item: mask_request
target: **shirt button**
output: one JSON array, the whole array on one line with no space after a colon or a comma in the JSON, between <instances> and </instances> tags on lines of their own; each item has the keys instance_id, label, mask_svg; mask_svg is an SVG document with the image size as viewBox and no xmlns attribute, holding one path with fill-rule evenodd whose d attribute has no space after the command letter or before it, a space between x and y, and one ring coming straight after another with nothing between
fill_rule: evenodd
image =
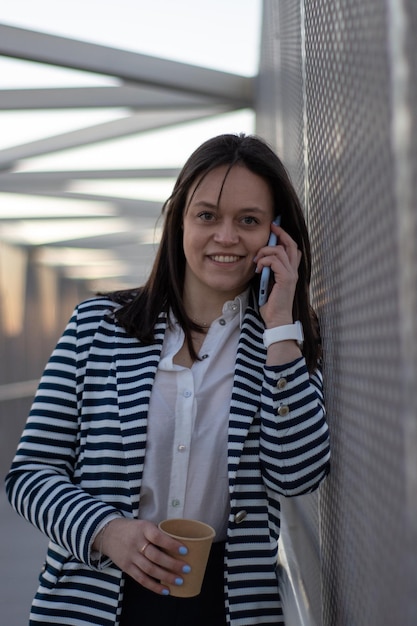
<instances>
[{"instance_id":1,"label":"shirt button","mask_svg":"<svg viewBox=\"0 0 417 626\"><path fill-rule=\"evenodd\" d=\"M174 499L171 501L171 505L174 507L178 507L180 504L180 500L176 499Z\"/></svg>"},{"instance_id":2,"label":"shirt button","mask_svg":"<svg viewBox=\"0 0 417 626\"><path fill-rule=\"evenodd\" d=\"M210 356L207 354L203 354L201 358L204 359L206 359Z\"/></svg>"},{"instance_id":3,"label":"shirt button","mask_svg":"<svg viewBox=\"0 0 417 626\"><path fill-rule=\"evenodd\" d=\"M290 410L288 406L286 405L281 405L278 409L278 414L282 417L287 416Z\"/></svg>"},{"instance_id":4,"label":"shirt button","mask_svg":"<svg viewBox=\"0 0 417 626\"><path fill-rule=\"evenodd\" d=\"M283 390L287 385L287 380L284 378L280 378L277 383L277 385L278 389Z\"/></svg>"},{"instance_id":5,"label":"shirt button","mask_svg":"<svg viewBox=\"0 0 417 626\"><path fill-rule=\"evenodd\" d=\"M186 451L186 446L183 444L179 444L177 449L178 449L179 452L183 452Z\"/></svg>"},{"instance_id":6,"label":"shirt button","mask_svg":"<svg viewBox=\"0 0 417 626\"><path fill-rule=\"evenodd\" d=\"M184 397L189 398L192 394L192 392L188 390L187 390L183 392Z\"/></svg>"},{"instance_id":7,"label":"shirt button","mask_svg":"<svg viewBox=\"0 0 417 626\"><path fill-rule=\"evenodd\" d=\"M233 311L236 311L238 309L238 305L235 303L234 303L230 305L230 309Z\"/></svg>"},{"instance_id":8,"label":"shirt button","mask_svg":"<svg viewBox=\"0 0 417 626\"><path fill-rule=\"evenodd\" d=\"M219 324L223 326L227 325L226 324L226 320L222 318L219 320Z\"/></svg>"}]
</instances>

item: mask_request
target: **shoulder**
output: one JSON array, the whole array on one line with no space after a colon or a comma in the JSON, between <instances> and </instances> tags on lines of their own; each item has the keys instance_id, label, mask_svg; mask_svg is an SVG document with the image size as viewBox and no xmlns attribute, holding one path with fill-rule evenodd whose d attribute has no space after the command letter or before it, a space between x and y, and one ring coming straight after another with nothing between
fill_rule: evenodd
<instances>
[{"instance_id":1,"label":"shoulder","mask_svg":"<svg viewBox=\"0 0 417 626\"><path fill-rule=\"evenodd\" d=\"M105 332L113 332L115 328L119 326L116 314L118 310L122 307L122 304L116 302L106 295L104 296L95 296L87 299L81 302L75 307L70 324L75 325L79 333L83 334L85 333L89 334L97 332L100 327Z\"/></svg>"},{"instance_id":2,"label":"shoulder","mask_svg":"<svg viewBox=\"0 0 417 626\"><path fill-rule=\"evenodd\" d=\"M81 310L97 310L101 311L105 310L114 311L119 309L133 302L140 292L140 288L132 289L112 292L108 293L97 294L81 302L77 308Z\"/></svg>"},{"instance_id":3,"label":"shoulder","mask_svg":"<svg viewBox=\"0 0 417 626\"><path fill-rule=\"evenodd\" d=\"M122 305L116 302L107 296L96 296L87 299L79 303L75 308L75 312L79 319L86 317L103 317L107 315L113 316L116 311L121 308Z\"/></svg>"}]
</instances>

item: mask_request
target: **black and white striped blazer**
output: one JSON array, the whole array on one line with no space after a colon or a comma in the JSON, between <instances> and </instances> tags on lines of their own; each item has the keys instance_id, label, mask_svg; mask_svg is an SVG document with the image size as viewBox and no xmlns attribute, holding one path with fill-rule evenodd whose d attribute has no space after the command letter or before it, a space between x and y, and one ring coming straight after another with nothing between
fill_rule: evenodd
<instances>
[{"instance_id":1,"label":"black and white striped blazer","mask_svg":"<svg viewBox=\"0 0 417 626\"><path fill-rule=\"evenodd\" d=\"M105 518L116 510L129 519L137 517L145 452L149 401L166 327L166 318L162 316L157 326L154 345L144 345L130 336L115 322L112 312L117 305L105 298L93 298L77 307L44 372L6 484L9 498L16 510L49 537L50 542L37 593L33 601L30 624L63 624L77 626L117 626L120 615L124 581L121 571L109 561L100 568L91 556L92 538ZM288 365L271 368L264 367L266 352L262 342L263 324L255 307L248 306L243 319L236 362L228 436L230 511L225 561L225 591L229 625L284 624L276 574L277 546L280 524L280 497L306 493L316 489L328 471L329 441L323 406L321 376L319 372L309 377L303 357Z\"/></svg>"}]
</instances>

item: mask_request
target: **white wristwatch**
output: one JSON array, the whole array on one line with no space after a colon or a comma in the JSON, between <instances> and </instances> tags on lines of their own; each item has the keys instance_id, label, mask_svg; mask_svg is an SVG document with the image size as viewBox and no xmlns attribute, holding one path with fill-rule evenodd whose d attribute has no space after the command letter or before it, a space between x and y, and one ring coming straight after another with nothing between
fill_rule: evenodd
<instances>
[{"instance_id":1,"label":"white wristwatch","mask_svg":"<svg viewBox=\"0 0 417 626\"><path fill-rule=\"evenodd\" d=\"M304 336L302 325L300 321L297 321L293 324L285 325L268 329L265 330L263 334L263 341L266 348L268 348L271 344L287 340L295 340L300 348L302 348Z\"/></svg>"}]
</instances>

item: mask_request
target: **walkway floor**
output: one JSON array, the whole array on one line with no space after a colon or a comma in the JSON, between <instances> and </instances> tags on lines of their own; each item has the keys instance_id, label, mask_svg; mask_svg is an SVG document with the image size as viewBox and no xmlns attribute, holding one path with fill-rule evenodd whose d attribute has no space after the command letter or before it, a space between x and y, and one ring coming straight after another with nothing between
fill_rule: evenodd
<instances>
[{"instance_id":1,"label":"walkway floor","mask_svg":"<svg viewBox=\"0 0 417 626\"><path fill-rule=\"evenodd\" d=\"M31 602L37 587L38 575L44 560L47 542L41 533L25 520L16 514L7 501L2 485L0 493L0 575L1 582L0 589L0 623L5 626L27 626Z\"/></svg>"}]
</instances>

